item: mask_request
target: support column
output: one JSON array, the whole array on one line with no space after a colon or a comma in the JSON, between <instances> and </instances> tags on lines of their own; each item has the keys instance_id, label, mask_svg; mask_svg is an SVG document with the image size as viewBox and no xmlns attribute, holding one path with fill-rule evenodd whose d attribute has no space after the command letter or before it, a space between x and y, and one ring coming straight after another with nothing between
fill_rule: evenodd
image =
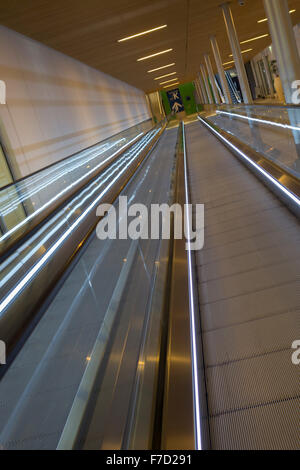
<instances>
[{"instance_id":1,"label":"support column","mask_svg":"<svg viewBox=\"0 0 300 470\"><path fill-rule=\"evenodd\" d=\"M228 3L221 4L222 9L228 37L230 42L232 52L241 88L244 101L246 104L250 104L253 102L249 84L241 52L240 44L238 38L232 14L231 9Z\"/></svg>"},{"instance_id":2,"label":"support column","mask_svg":"<svg viewBox=\"0 0 300 470\"><path fill-rule=\"evenodd\" d=\"M221 81L222 88L226 103L227 104L232 104L232 101L228 83L226 77L222 61L218 44L215 36L211 36L210 41L214 57L218 71L219 76Z\"/></svg>"},{"instance_id":3,"label":"support column","mask_svg":"<svg viewBox=\"0 0 300 470\"><path fill-rule=\"evenodd\" d=\"M215 77L213 71L211 62L210 57L208 54L205 54L204 56L206 67L211 84L213 94L215 103L218 104L222 103L221 102L219 96L218 90L215 81Z\"/></svg>"},{"instance_id":4,"label":"support column","mask_svg":"<svg viewBox=\"0 0 300 470\"><path fill-rule=\"evenodd\" d=\"M252 59L250 62L255 82L255 95L256 99L258 97L257 90L261 88L260 85L259 80L257 74L257 72L254 61Z\"/></svg>"},{"instance_id":5,"label":"support column","mask_svg":"<svg viewBox=\"0 0 300 470\"><path fill-rule=\"evenodd\" d=\"M261 69L258 62L256 64L257 75L259 79L260 84L260 88L262 93L266 98L267 96L267 92L265 84L265 81L263 79Z\"/></svg>"},{"instance_id":6,"label":"support column","mask_svg":"<svg viewBox=\"0 0 300 470\"><path fill-rule=\"evenodd\" d=\"M194 83L196 90L197 93L199 98L200 104L204 104L202 93L198 82L197 77L194 82Z\"/></svg>"},{"instance_id":7,"label":"support column","mask_svg":"<svg viewBox=\"0 0 300 470\"><path fill-rule=\"evenodd\" d=\"M204 86L203 81L200 73L198 73L198 79L199 83L202 93L204 100L204 104L208 104L209 102L206 91L205 84Z\"/></svg>"},{"instance_id":8,"label":"support column","mask_svg":"<svg viewBox=\"0 0 300 470\"><path fill-rule=\"evenodd\" d=\"M270 92L271 97L274 98L274 88L271 74L270 69L269 61L267 56L263 53L262 55L262 59L264 64L264 66L266 73L267 81Z\"/></svg>"},{"instance_id":9,"label":"support column","mask_svg":"<svg viewBox=\"0 0 300 470\"><path fill-rule=\"evenodd\" d=\"M197 79L196 80L198 85L199 91L201 94L202 100L202 104L205 104L206 102L205 94L204 94L202 89L200 80L198 76L197 75Z\"/></svg>"},{"instance_id":10,"label":"support column","mask_svg":"<svg viewBox=\"0 0 300 470\"><path fill-rule=\"evenodd\" d=\"M264 0L264 7L268 20L269 28L280 75L287 105L293 102L292 97L294 90L292 88L292 83L297 80L300 80L300 59L298 53L297 46L294 33L287 0Z\"/></svg>"},{"instance_id":11,"label":"support column","mask_svg":"<svg viewBox=\"0 0 300 470\"><path fill-rule=\"evenodd\" d=\"M208 80L206 73L205 68L203 64L201 64L200 67L201 72L203 80L205 86L206 92L208 99L208 103L210 104L214 104L213 98L211 92Z\"/></svg>"}]
</instances>

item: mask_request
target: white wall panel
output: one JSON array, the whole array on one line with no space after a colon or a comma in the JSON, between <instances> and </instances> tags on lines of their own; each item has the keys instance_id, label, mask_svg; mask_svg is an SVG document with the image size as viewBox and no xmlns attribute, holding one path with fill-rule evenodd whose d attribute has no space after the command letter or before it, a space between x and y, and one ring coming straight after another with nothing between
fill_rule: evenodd
<instances>
[{"instance_id":1,"label":"white wall panel","mask_svg":"<svg viewBox=\"0 0 300 470\"><path fill-rule=\"evenodd\" d=\"M150 117L144 92L56 51L6 28L0 25L0 79L6 81L7 91L7 103L0 106L0 134L17 177L24 176L117 133Z\"/></svg>"}]
</instances>

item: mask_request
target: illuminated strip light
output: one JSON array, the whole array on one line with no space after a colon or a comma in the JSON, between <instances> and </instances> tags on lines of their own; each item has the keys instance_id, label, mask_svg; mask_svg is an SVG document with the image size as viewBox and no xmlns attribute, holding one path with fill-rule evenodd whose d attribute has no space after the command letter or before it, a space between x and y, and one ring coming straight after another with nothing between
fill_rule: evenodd
<instances>
[{"instance_id":1,"label":"illuminated strip light","mask_svg":"<svg viewBox=\"0 0 300 470\"><path fill-rule=\"evenodd\" d=\"M125 138L117 141L109 147L105 149L99 153L94 151L92 155L90 154L88 160L83 161L79 164L65 166L65 168L62 167L60 172L56 174L56 168L47 174L44 178L49 177L49 178L44 184L40 184L37 188L36 184L39 180L31 181L26 184L25 189L33 185L33 188L27 194L20 197L16 199L11 203L5 205L2 214L5 215L10 212L18 208L20 202L26 201L27 199L45 189L55 181L57 181L61 178L63 178L68 174L74 171L87 164L92 160L98 157L109 150L114 147L122 141L125 141ZM54 173L52 177L50 173ZM91 171L96 168L95 166ZM40 176L39 179L43 179Z\"/></svg>"},{"instance_id":2,"label":"illuminated strip light","mask_svg":"<svg viewBox=\"0 0 300 470\"><path fill-rule=\"evenodd\" d=\"M167 74L165 74L165 75L154 78L154 80L158 80L166 77L171 76L177 73L175 70L174 72Z\"/></svg>"},{"instance_id":3,"label":"illuminated strip light","mask_svg":"<svg viewBox=\"0 0 300 470\"><path fill-rule=\"evenodd\" d=\"M168 85L167 85L162 88L168 88L179 84L181 82L175 82L175 83Z\"/></svg>"},{"instance_id":4,"label":"illuminated strip light","mask_svg":"<svg viewBox=\"0 0 300 470\"><path fill-rule=\"evenodd\" d=\"M81 180L86 179L87 176L92 173L100 167L103 166L106 162L110 160L121 151L140 137L144 133L140 133L133 139L123 146L119 148L116 152L111 155L104 160L102 162L80 178L67 187L50 200L36 211L29 216L17 225L7 232L0 238L0 243L6 239L17 230L42 211L51 204L58 199L71 188L77 185Z\"/></svg>"},{"instance_id":5,"label":"illuminated strip light","mask_svg":"<svg viewBox=\"0 0 300 470\"><path fill-rule=\"evenodd\" d=\"M230 115L228 116L238 117L242 119L265 124L286 129L289 129L295 131L300 131L300 127L292 126L287 124L283 124L272 121L270 121L262 119L254 118L234 113L231 113L217 110L216 113L219 114Z\"/></svg>"},{"instance_id":6,"label":"illuminated strip light","mask_svg":"<svg viewBox=\"0 0 300 470\"><path fill-rule=\"evenodd\" d=\"M156 53L152 54L148 56L147 56L137 59L137 61L142 61L159 55L169 52L173 50L172 48Z\"/></svg>"},{"instance_id":7,"label":"illuminated strip light","mask_svg":"<svg viewBox=\"0 0 300 470\"><path fill-rule=\"evenodd\" d=\"M88 164L93 160L101 156L101 155L117 145L122 141L127 139L123 138L106 148L100 152L93 151L92 155L90 154L88 159L79 161L79 164L65 166L65 168L61 167L59 174L58 169L54 169L45 176L38 179L44 179L44 181L47 176L49 178L45 183L38 186L35 185L39 180L31 182L25 186L25 190L27 187L34 186L30 191L19 198L17 198L12 202L3 206L2 215L4 216L18 208L20 203L27 200L34 195L45 189L48 186L62 178L63 178L68 174L79 169L79 168ZM97 169L96 165L91 171Z\"/></svg>"},{"instance_id":8,"label":"illuminated strip light","mask_svg":"<svg viewBox=\"0 0 300 470\"><path fill-rule=\"evenodd\" d=\"M151 73L157 71L168 67L173 66L176 64L174 63L170 63L172 64L168 64L154 69L152 69L148 71L147 72L147 73Z\"/></svg>"},{"instance_id":9,"label":"illuminated strip light","mask_svg":"<svg viewBox=\"0 0 300 470\"><path fill-rule=\"evenodd\" d=\"M257 23L261 23L269 21L268 20L268 18L263 18L265 19L258 20ZM291 14L296 12L296 9L293 9L288 12Z\"/></svg>"},{"instance_id":10,"label":"illuminated strip light","mask_svg":"<svg viewBox=\"0 0 300 470\"><path fill-rule=\"evenodd\" d=\"M52 182L64 177L68 174L79 169L80 167L89 164L93 160L101 156L101 155L127 139L123 138L108 146L107 146L100 151L100 149L91 151L85 154L86 159L82 160L84 153L80 153L79 157L75 158L72 165L70 161L63 166L56 168L56 164L54 169L50 169L48 173L44 175L37 175L36 178L30 178L30 181L26 181L25 189L32 187L29 192L9 204L6 204L5 210L11 209L14 204L14 208L18 207L19 202L26 201L28 198L42 190L52 183ZM48 178L44 184L42 184L38 181L44 180ZM81 160L78 165L75 160ZM21 185L20 187L21 191L23 189ZM40 186L36 186L37 183ZM13 190L13 196L15 193Z\"/></svg>"},{"instance_id":11,"label":"illuminated strip light","mask_svg":"<svg viewBox=\"0 0 300 470\"><path fill-rule=\"evenodd\" d=\"M242 54L245 53L249 52L253 50L254 49L251 48L241 51ZM233 57L233 54L230 54L229 57Z\"/></svg>"},{"instance_id":12,"label":"illuminated strip light","mask_svg":"<svg viewBox=\"0 0 300 470\"><path fill-rule=\"evenodd\" d=\"M71 168L71 170L76 167L70 165L70 162L56 162L55 168L49 169L46 175L44 173L44 169L40 175L40 173L31 176L29 181L26 181L26 189L36 185L40 180L45 180L45 176L49 177L51 178L51 174L57 171L61 171L65 169ZM94 155L92 158L96 158L97 156L96 152L101 152L97 154L100 155L113 146L125 139L123 138L118 141L114 142L114 144L109 146L109 148L107 144L99 146L93 150L85 151L80 151L77 155L72 158L72 163L74 163L78 160L82 161L82 164L85 164L82 158L90 156L91 154ZM15 191L8 188L7 193L8 195L13 194L14 196ZM7 195L4 199L0 192L0 202L7 200ZM27 196L22 196L24 197L17 200L25 200ZM90 159L85 161L90 162ZM59 173L60 176L63 173ZM22 189L22 187L19 188Z\"/></svg>"},{"instance_id":13,"label":"illuminated strip light","mask_svg":"<svg viewBox=\"0 0 300 470\"><path fill-rule=\"evenodd\" d=\"M140 36L157 31L158 30L163 29L167 27L166 23L165 25L164 25L157 27L132 35L128 37L123 38L117 41L119 42L123 42Z\"/></svg>"},{"instance_id":14,"label":"illuminated strip light","mask_svg":"<svg viewBox=\"0 0 300 470\"><path fill-rule=\"evenodd\" d=\"M244 44L250 42L263 38L270 36L268 35L270 34L266 34L259 36L240 42L240 44Z\"/></svg>"},{"instance_id":15,"label":"illuminated strip light","mask_svg":"<svg viewBox=\"0 0 300 470\"><path fill-rule=\"evenodd\" d=\"M158 83L161 85L174 81L178 80L178 77L162 82Z\"/></svg>"},{"instance_id":16,"label":"illuminated strip light","mask_svg":"<svg viewBox=\"0 0 300 470\"><path fill-rule=\"evenodd\" d=\"M237 147L224 137L211 126L198 116L198 120L200 121L216 135L220 138L240 155L253 166L270 181L282 191L295 203L300 207L300 199L296 195L291 192L284 186L273 177Z\"/></svg>"},{"instance_id":17,"label":"illuminated strip light","mask_svg":"<svg viewBox=\"0 0 300 470\"><path fill-rule=\"evenodd\" d=\"M234 61L228 61L230 62L223 63L223 66L234 63L236 61L232 60Z\"/></svg>"},{"instance_id":18,"label":"illuminated strip light","mask_svg":"<svg viewBox=\"0 0 300 470\"><path fill-rule=\"evenodd\" d=\"M111 173L103 179L100 175L98 178L98 182L94 182L95 187L91 192L91 186L90 186L80 193L80 195L74 198L74 202L80 200L79 204L75 205L65 218L63 218L49 233L48 227L53 225L55 221L60 219L62 215L62 211L49 221L43 228L47 235L22 258L22 263L23 265L62 227L68 219L72 218L76 210L80 209L83 203L84 203L96 192L111 178L116 171L118 171L122 163L130 158L131 153L139 153L157 133L158 131L150 133L147 137L132 150L128 150L128 156L122 157L123 158L109 167ZM27 250L28 246L31 246L33 242L41 236L41 230L34 235L29 241L19 252L15 252L3 262L4 267L8 265L19 255L21 251ZM1 287L19 270L19 263L14 269L11 269L5 277L1 279ZM83 199L82 196L86 193L89 193ZM100 184L98 184L100 177L101 179Z\"/></svg>"},{"instance_id":19,"label":"illuminated strip light","mask_svg":"<svg viewBox=\"0 0 300 470\"><path fill-rule=\"evenodd\" d=\"M127 169L132 163L136 159L140 152L138 152L134 159L129 160L129 161L117 175L80 216L69 228L40 259L14 288L0 303L0 315L10 303L20 292L26 285L34 276L38 271L47 261L54 252L61 246L65 239L69 237L69 236L86 216L97 204L113 185ZM154 136L160 131L158 130L152 135ZM148 139L146 143L142 149L148 145Z\"/></svg>"},{"instance_id":20,"label":"illuminated strip light","mask_svg":"<svg viewBox=\"0 0 300 470\"><path fill-rule=\"evenodd\" d=\"M192 263L191 248L190 246L191 236L190 230L191 226L190 216L188 207L189 201L188 187L187 166L185 131L184 122L182 122L183 128L183 144L184 166L185 192L185 204L188 232L187 237L188 251L187 249L188 263L188 275L189 293L190 315L190 322L192 345L192 359L193 379L194 390L193 390L195 409L194 407L195 415L195 442L197 450L202 450L201 425L200 400L199 397L199 377L198 373L199 369L197 352L196 329L194 298L194 292Z\"/></svg>"}]
</instances>

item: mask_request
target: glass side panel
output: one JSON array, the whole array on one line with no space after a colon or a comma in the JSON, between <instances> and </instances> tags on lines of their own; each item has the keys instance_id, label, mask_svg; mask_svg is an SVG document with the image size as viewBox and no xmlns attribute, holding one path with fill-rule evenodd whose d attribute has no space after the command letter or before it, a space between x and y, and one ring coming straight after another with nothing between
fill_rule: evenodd
<instances>
[{"instance_id":1,"label":"glass side panel","mask_svg":"<svg viewBox=\"0 0 300 470\"><path fill-rule=\"evenodd\" d=\"M22 203L16 207L14 211L5 215L0 212L0 225L1 235L7 231L8 227L18 223L24 219L26 215ZM13 182L13 178L10 170L5 156L2 148L0 143L0 187L2 187L12 183ZM15 199L18 199L18 194L16 188L12 188L11 193Z\"/></svg>"},{"instance_id":2,"label":"glass side panel","mask_svg":"<svg viewBox=\"0 0 300 470\"><path fill-rule=\"evenodd\" d=\"M5 245L8 239L13 239L30 229L51 212L61 203L94 176L112 160L116 154L140 136L152 129L152 121L149 119L107 139L91 147L23 179L4 188L0 189L0 218L3 222L2 230L4 234L0 239L0 244Z\"/></svg>"},{"instance_id":3,"label":"glass side panel","mask_svg":"<svg viewBox=\"0 0 300 470\"><path fill-rule=\"evenodd\" d=\"M217 108L215 107L206 115L207 119L220 128L236 137L240 140L271 160L286 171L299 178L300 174L300 108L296 107L281 106L241 105L222 105Z\"/></svg>"}]
</instances>

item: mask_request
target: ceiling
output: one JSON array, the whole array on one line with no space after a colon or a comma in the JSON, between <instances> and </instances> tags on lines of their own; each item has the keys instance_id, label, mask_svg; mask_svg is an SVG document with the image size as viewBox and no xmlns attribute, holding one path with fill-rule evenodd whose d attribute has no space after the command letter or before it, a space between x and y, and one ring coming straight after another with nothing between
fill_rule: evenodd
<instances>
[{"instance_id":1,"label":"ceiling","mask_svg":"<svg viewBox=\"0 0 300 470\"><path fill-rule=\"evenodd\" d=\"M131 84L148 92L158 88L158 83L165 80L154 81L155 77L176 71L176 76L182 82L194 79L203 59L203 54L208 52L212 55L209 42L209 35L216 34L219 44L223 61L233 60L228 56L231 52L220 7L221 0L34 0L1 0L0 9L0 23L79 60L93 67ZM240 41L268 33L268 22L258 24L257 20L265 17L263 0L246 0L245 6L240 6L237 0L232 0L231 5ZM271 40L267 37L242 46L242 49L254 48L251 52L244 54L244 59L248 60L269 45ZM166 28L119 44L117 40L167 23ZM290 16L294 24L300 23L300 0L288 0L289 8L298 10ZM138 62L137 59L170 48L174 50L165 54ZM174 62L175 66L152 73L146 71Z\"/></svg>"}]
</instances>

